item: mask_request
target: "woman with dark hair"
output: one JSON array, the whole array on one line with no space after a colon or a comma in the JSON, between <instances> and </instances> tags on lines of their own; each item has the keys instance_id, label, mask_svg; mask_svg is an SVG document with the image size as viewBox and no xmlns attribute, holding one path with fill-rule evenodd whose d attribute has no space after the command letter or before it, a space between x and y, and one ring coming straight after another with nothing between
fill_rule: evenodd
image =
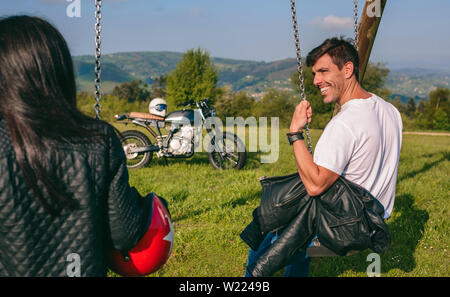
<instances>
[{"instance_id":1,"label":"woman with dark hair","mask_svg":"<svg viewBox=\"0 0 450 297\"><path fill-rule=\"evenodd\" d=\"M76 89L72 59L66 43L59 31L42 19L26 16L14 16L0 20L0 276L65 276L74 254L78 255L80 276L105 276L107 271L106 254L109 249L127 250L133 247L146 231L151 206L149 200L140 198L136 190L129 185L124 153L120 143L111 126L104 122L86 117L76 107Z\"/></svg>"}]
</instances>

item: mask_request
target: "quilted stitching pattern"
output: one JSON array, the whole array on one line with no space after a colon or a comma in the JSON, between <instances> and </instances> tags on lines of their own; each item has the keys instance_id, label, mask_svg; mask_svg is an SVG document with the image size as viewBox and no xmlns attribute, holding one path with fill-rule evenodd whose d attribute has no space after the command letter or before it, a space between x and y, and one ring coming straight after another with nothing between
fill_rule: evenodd
<instances>
[{"instance_id":1,"label":"quilted stitching pattern","mask_svg":"<svg viewBox=\"0 0 450 297\"><path fill-rule=\"evenodd\" d=\"M50 155L49 171L50 177L72 197L79 202L80 208L74 212L64 209L56 216L48 215L24 181L20 168L15 160L11 140L4 121L0 120L0 276L66 276L66 269L71 262L67 262L67 256L72 253L77 253L81 258L81 276L105 276L107 269L105 255L107 250L113 246L120 249L129 249L136 243L145 231L149 208L148 201L136 197L136 192L129 187L124 154L120 144L111 127L102 124L95 128L102 132L104 141L96 141L80 142L75 145L61 145L46 153Z\"/></svg>"}]
</instances>

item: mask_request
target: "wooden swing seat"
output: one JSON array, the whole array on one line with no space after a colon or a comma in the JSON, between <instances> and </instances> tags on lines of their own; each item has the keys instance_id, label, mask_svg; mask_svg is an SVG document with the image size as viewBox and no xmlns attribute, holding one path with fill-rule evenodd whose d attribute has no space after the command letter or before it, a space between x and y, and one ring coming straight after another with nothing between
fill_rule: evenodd
<instances>
[{"instance_id":1,"label":"wooden swing seat","mask_svg":"<svg viewBox=\"0 0 450 297\"><path fill-rule=\"evenodd\" d=\"M307 248L306 251L308 256L311 257L326 257L341 256L326 248L325 246L321 245L318 239L319 238L315 238L313 242L313 246ZM344 256L350 256L355 254L359 252L355 250L356 251L350 251Z\"/></svg>"}]
</instances>

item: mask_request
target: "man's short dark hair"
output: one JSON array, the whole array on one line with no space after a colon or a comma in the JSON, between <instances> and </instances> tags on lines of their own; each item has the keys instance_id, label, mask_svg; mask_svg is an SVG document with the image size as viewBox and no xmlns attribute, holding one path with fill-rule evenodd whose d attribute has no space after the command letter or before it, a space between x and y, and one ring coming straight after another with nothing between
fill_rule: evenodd
<instances>
[{"instance_id":1,"label":"man's short dark hair","mask_svg":"<svg viewBox=\"0 0 450 297\"><path fill-rule=\"evenodd\" d=\"M313 49L308 55L306 59L306 64L310 67L314 65L320 57L326 54L329 54L333 61L337 66L340 70L348 62L352 62L354 66L354 72L356 80L359 81L359 60L358 53L351 41L343 38L338 38L336 37L327 39L319 46Z\"/></svg>"}]
</instances>

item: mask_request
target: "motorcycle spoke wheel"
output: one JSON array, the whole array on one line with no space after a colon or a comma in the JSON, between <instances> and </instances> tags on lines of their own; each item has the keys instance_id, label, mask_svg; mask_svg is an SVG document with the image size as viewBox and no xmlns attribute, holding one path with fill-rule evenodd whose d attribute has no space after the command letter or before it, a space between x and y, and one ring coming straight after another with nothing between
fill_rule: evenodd
<instances>
[{"instance_id":1,"label":"motorcycle spoke wheel","mask_svg":"<svg viewBox=\"0 0 450 297\"><path fill-rule=\"evenodd\" d=\"M122 132L121 142L126 158L126 162L127 168L131 169L135 169L144 167L145 165L151 161L152 157L152 152L136 153L130 151L132 148L143 147L151 145L151 143L147 136L141 132L132 130Z\"/></svg>"},{"instance_id":2,"label":"motorcycle spoke wheel","mask_svg":"<svg viewBox=\"0 0 450 297\"><path fill-rule=\"evenodd\" d=\"M209 159L213 167L217 169L240 169L244 166L246 157L246 153L245 148L242 143L236 135L232 134L224 134L222 139L218 139L217 144L215 138L211 139L210 147L215 149L209 153Z\"/></svg>"}]
</instances>

